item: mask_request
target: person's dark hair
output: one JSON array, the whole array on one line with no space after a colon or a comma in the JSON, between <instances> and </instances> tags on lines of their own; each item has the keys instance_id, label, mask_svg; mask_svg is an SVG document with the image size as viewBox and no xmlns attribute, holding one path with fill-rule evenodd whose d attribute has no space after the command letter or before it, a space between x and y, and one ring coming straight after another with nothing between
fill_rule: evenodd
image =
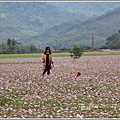
<instances>
[{"instance_id":1,"label":"person's dark hair","mask_svg":"<svg viewBox=\"0 0 120 120\"><path fill-rule=\"evenodd\" d=\"M49 52L51 55L51 52L50 47L46 47L45 50L44 54L46 54L46 52L49 48Z\"/></svg>"}]
</instances>

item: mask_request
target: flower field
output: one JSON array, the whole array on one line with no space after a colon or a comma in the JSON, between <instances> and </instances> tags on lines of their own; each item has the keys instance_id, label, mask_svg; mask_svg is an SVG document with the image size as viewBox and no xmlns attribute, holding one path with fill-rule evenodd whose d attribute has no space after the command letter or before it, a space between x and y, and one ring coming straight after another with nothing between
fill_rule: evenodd
<instances>
[{"instance_id":1,"label":"flower field","mask_svg":"<svg viewBox=\"0 0 120 120\"><path fill-rule=\"evenodd\" d=\"M120 60L120 56L117 55L113 56L84 56L79 59L74 60L69 57L53 57L54 63L54 68L51 72L50 76L42 76L42 65L41 58L24 58L0 59L0 118L120 118ZM78 72L79 70L82 74L78 78L72 77L72 74Z\"/></svg>"}]
</instances>

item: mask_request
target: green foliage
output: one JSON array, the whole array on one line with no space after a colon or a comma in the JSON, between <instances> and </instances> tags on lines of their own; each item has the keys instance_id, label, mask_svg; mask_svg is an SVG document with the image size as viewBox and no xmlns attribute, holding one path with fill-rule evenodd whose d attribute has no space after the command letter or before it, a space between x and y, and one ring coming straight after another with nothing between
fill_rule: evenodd
<instances>
[{"instance_id":1,"label":"green foliage","mask_svg":"<svg viewBox=\"0 0 120 120\"><path fill-rule=\"evenodd\" d=\"M5 43L0 44L0 53L6 54L10 54L23 53L35 53L43 51L42 50L42 49L37 48L36 46L32 44L30 45L25 46L21 46L20 43L17 42L17 40L8 38L7 42Z\"/></svg>"},{"instance_id":2,"label":"green foliage","mask_svg":"<svg viewBox=\"0 0 120 120\"><path fill-rule=\"evenodd\" d=\"M73 48L71 49L69 49L70 55L72 57L74 57L74 59L77 59L81 57L84 52L85 47L83 46L79 46L79 47L75 44Z\"/></svg>"},{"instance_id":3,"label":"green foliage","mask_svg":"<svg viewBox=\"0 0 120 120\"><path fill-rule=\"evenodd\" d=\"M31 53L37 52L37 49L35 45L30 45L30 52L33 52Z\"/></svg>"},{"instance_id":4,"label":"green foliage","mask_svg":"<svg viewBox=\"0 0 120 120\"><path fill-rule=\"evenodd\" d=\"M104 47L111 49L120 49L120 34L120 30L118 31L119 33L117 34L115 34L107 38L106 41L107 41Z\"/></svg>"},{"instance_id":5,"label":"green foliage","mask_svg":"<svg viewBox=\"0 0 120 120\"><path fill-rule=\"evenodd\" d=\"M5 104L10 104L11 101L12 100L7 97L2 95L0 97L0 106L5 106Z\"/></svg>"},{"instance_id":6,"label":"green foliage","mask_svg":"<svg viewBox=\"0 0 120 120\"><path fill-rule=\"evenodd\" d=\"M16 40L8 38L7 43L7 53L12 53L10 54L15 53L16 53L16 48L15 47L19 44Z\"/></svg>"}]
</instances>

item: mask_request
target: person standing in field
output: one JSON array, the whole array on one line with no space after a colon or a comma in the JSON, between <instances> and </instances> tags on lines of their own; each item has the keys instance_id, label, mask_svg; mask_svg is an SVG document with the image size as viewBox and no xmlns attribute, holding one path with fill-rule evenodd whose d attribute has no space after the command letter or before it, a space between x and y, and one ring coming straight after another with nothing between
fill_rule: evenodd
<instances>
[{"instance_id":1,"label":"person standing in field","mask_svg":"<svg viewBox=\"0 0 120 120\"><path fill-rule=\"evenodd\" d=\"M46 47L44 53L42 55L43 71L43 75L42 73L43 77L44 75L47 71L47 75L51 74L50 73L50 70L52 70L52 68L54 65L53 64L51 52L50 47Z\"/></svg>"}]
</instances>

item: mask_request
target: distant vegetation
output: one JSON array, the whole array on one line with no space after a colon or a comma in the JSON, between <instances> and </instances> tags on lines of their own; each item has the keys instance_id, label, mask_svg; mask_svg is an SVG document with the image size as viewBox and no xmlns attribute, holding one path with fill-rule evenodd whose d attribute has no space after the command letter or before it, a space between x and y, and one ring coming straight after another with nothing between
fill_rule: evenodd
<instances>
[{"instance_id":1,"label":"distant vegetation","mask_svg":"<svg viewBox=\"0 0 120 120\"><path fill-rule=\"evenodd\" d=\"M0 2L0 25L1 23L0 30L0 42L1 46L0 50L3 52L7 53L11 53L10 46L6 46L8 47L7 49L5 44L8 38L12 38L21 44L16 44L14 50L11 52L16 53L37 52L41 49L43 49L47 46L49 46L55 51L61 50L64 51L68 50L69 48L73 48L75 44L79 46L86 46L87 49L91 49L92 45L92 33L94 33L94 47L97 48L104 46L104 48L108 48L112 49L112 45L115 43L114 48L118 50L119 46L116 47L117 43L119 43L119 40L115 40L115 41L111 43L110 40L105 41L107 40L105 39L111 39L110 36L115 36L115 34L119 31L120 27L120 2Z\"/></svg>"},{"instance_id":2,"label":"distant vegetation","mask_svg":"<svg viewBox=\"0 0 120 120\"><path fill-rule=\"evenodd\" d=\"M72 57L75 59L77 59L81 57L84 52L85 47L84 46L80 46L74 45L75 46L71 49L69 49L70 55Z\"/></svg>"},{"instance_id":3,"label":"distant vegetation","mask_svg":"<svg viewBox=\"0 0 120 120\"><path fill-rule=\"evenodd\" d=\"M115 34L107 38L106 41L107 41L104 47L104 48L113 49L120 49L120 29L118 34Z\"/></svg>"},{"instance_id":4,"label":"distant vegetation","mask_svg":"<svg viewBox=\"0 0 120 120\"><path fill-rule=\"evenodd\" d=\"M120 30L118 31L119 33L117 33L111 36L106 39L106 43L102 46L92 48L94 47L92 46L79 46L78 44L74 44L74 45L73 49L72 47L70 48L65 48L65 47L60 49L56 46L52 46L52 51L55 52L70 52L71 56L71 57L78 58L83 55L84 50L88 50L92 51L102 49L120 49ZM41 48L39 48L33 44L29 45L21 45L21 42L19 42L13 38L14 39L8 38L8 40L7 41L0 44L0 53L5 54L16 54L17 52L17 54L21 53L19 54L26 53L35 53L41 52L45 51Z\"/></svg>"},{"instance_id":5,"label":"distant vegetation","mask_svg":"<svg viewBox=\"0 0 120 120\"><path fill-rule=\"evenodd\" d=\"M36 53L42 51L34 45L33 44L25 46L21 46L21 45L18 41L13 38L13 39L8 38L7 42L5 42L1 44L0 45L0 53L5 54L14 54L18 53L16 54L21 53Z\"/></svg>"}]
</instances>

